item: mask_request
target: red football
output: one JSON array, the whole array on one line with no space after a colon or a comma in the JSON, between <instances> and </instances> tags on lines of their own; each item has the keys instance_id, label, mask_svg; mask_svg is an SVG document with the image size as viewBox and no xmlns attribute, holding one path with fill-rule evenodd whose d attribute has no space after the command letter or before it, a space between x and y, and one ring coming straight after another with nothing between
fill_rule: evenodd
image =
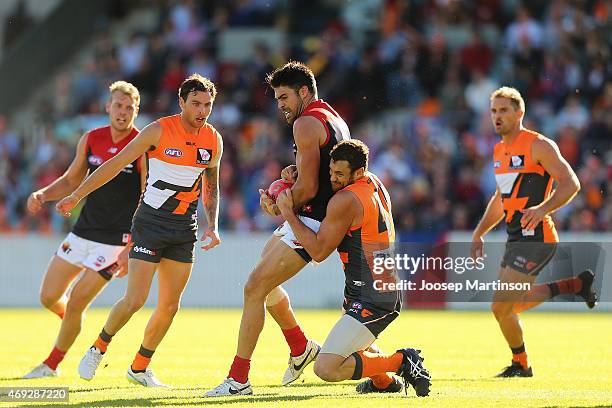
<instances>
[{"instance_id":1,"label":"red football","mask_svg":"<svg viewBox=\"0 0 612 408\"><path fill-rule=\"evenodd\" d=\"M290 188L293 184L282 179L278 179L271 183L269 187L266 191L267 194L275 201L280 193L286 189L286 188Z\"/></svg>"}]
</instances>

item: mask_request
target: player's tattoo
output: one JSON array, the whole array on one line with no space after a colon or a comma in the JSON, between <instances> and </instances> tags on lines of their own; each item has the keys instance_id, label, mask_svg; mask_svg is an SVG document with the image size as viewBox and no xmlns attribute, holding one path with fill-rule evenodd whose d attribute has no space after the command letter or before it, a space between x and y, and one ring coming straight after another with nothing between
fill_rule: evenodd
<instances>
[{"instance_id":1,"label":"player's tattoo","mask_svg":"<svg viewBox=\"0 0 612 408\"><path fill-rule=\"evenodd\" d=\"M219 175L219 168L217 165L216 167L208 168L204 171L204 176L203 176L205 200L204 201L204 207L209 226L210 227L217 227L219 208L219 187L218 183Z\"/></svg>"}]
</instances>

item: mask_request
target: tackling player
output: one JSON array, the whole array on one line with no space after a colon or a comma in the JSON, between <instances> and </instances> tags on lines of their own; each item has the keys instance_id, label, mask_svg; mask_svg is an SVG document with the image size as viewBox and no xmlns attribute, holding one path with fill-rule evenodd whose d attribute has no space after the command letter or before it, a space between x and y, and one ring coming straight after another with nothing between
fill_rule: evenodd
<instances>
[{"instance_id":1,"label":"tackling player","mask_svg":"<svg viewBox=\"0 0 612 408\"><path fill-rule=\"evenodd\" d=\"M389 372L402 376L406 387L408 383L413 386L418 396L428 396L431 383L429 374L422 364L423 358L419 356L420 351L411 348L401 349L390 356L367 351L381 332L399 315L401 307L401 292L395 288L387 289L389 284L397 282L395 267L379 270L374 265L377 258L393 257L393 246L395 235L390 197L385 187L375 175L367 171L368 147L359 140L342 141L331 150L330 172L333 189L336 193L330 201L318 232L312 230L295 215L293 197L290 188L281 193L277 202L281 212L291 227L298 240L315 261L322 262L337 248L345 272L344 313L330 332L314 365L315 374L325 381L333 382L371 377L356 388L360 392L399 392L402 387Z\"/></svg>"}]
</instances>

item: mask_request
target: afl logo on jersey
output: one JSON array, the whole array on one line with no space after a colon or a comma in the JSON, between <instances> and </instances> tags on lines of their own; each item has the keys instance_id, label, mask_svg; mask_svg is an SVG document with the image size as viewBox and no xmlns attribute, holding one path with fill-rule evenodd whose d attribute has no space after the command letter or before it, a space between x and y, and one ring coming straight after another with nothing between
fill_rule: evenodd
<instances>
[{"instance_id":1,"label":"afl logo on jersey","mask_svg":"<svg viewBox=\"0 0 612 408\"><path fill-rule=\"evenodd\" d=\"M96 166L100 166L104 161L101 157L92 155L88 157L88 160L90 164Z\"/></svg>"},{"instance_id":2,"label":"afl logo on jersey","mask_svg":"<svg viewBox=\"0 0 612 408\"><path fill-rule=\"evenodd\" d=\"M173 157L181 157L183 156L183 152L179 149L175 148L168 148L165 150L165 154L168 156Z\"/></svg>"}]
</instances>

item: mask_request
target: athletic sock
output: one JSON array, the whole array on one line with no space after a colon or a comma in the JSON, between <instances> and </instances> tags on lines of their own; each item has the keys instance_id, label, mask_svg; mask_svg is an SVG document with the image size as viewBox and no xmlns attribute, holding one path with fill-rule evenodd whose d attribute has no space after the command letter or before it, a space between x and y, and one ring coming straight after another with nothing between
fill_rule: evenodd
<instances>
[{"instance_id":1,"label":"athletic sock","mask_svg":"<svg viewBox=\"0 0 612 408\"><path fill-rule=\"evenodd\" d=\"M145 372L150 362L155 350L146 349L145 347L141 345L139 350L136 354L131 367L132 371L136 373L141 372Z\"/></svg>"},{"instance_id":2,"label":"athletic sock","mask_svg":"<svg viewBox=\"0 0 612 408\"><path fill-rule=\"evenodd\" d=\"M529 368L529 364L527 354L525 350L525 346L523 343L522 345L516 348L511 348L512 354L512 359L513 363L516 362L520 363L523 369L526 370Z\"/></svg>"},{"instance_id":3,"label":"athletic sock","mask_svg":"<svg viewBox=\"0 0 612 408\"><path fill-rule=\"evenodd\" d=\"M367 377L371 377L377 375L389 372L397 372L402 364L403 358L403 354L399 352L389 355L376 354L365 351L361 351L352 354L356 361L355 370L352 377L355 380Z\"/></svg>"},{"instance_id":4,"label":"athletic sock","mask_svg":"<svg viewBox=\"0 0 612 408\"><path fill-rule=\"evenodd\" d=\"M53 370L56 370L60 362L64 359L66 352L67 351L62 351L54 347L51 352L49 356L47 358L43 363Z\"/></svg>"},{"instance_id":5,"label":"athletic sock","mask_svg":"<svg viewBox=\"0 0 612 408\"><path fill-rule=\"evenodd\" d=\"M228 374L228 378L231 378L238 382L243 384L247 382L250 368L250 364L251 360L242 358L236 355L231 366L230 370Z\"/></svg>"},{"instance_id":6,"label":"athletic sock","mask_svg":"<svg viewBox=\"0 0 612 408\"><path fill-rule=\"evenodd\" d=\"M96 341L94 342L93 347L94 347L98 348L101 352L103 355L107 350L107 348L112 339L113 336L107 333L103 328Z\"/></svg>"},{"instance_id":7,"label":"athletic sock","mask_svg":"<svg viewBox=\"0 0 612 408\"><path fill-rule=\"evenodd\" d=\"M582 287L582 283L581 278L575 277L573 278L565 279L552 282L548 284L551 294L551 298L561 294L575 294L581 291Z\"/></svg>"},{"instance_id":8,"label":"athletic sock","mask_svg":"<svg viewBox=\"0 0 612 408\"><path fill-rule=\"evenodd\" d=\"M304 334L299 325L298 325L293 328L289 329L282 329L283 334L290 349L290 355L294 357L302 355L305 351L307 346L308 341Z\"/></svg>"},{"instance_id":9,"label":"athletic sock","mask_svg":"<svg viewBox=\"0 0 612 408\"><path fill-rule=\"evenodd\" d=\"M385 389L393 382L393 378L391 375L384 373L386 374L380 374L371 376L372 381L375 387L381 390Z\"/></svg>"}]
</instances>

